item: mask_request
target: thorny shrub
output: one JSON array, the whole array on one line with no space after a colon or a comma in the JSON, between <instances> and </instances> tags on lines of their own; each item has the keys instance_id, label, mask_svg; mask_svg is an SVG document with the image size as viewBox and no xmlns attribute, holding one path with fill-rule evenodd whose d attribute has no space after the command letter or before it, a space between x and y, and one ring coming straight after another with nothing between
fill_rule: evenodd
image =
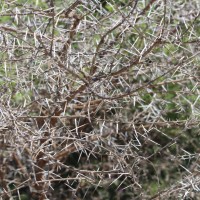
<instances>
[{"instance_id":1,"label":"thorny shrub","mask_svg":"<svg viewBox=\"0 0 200 200\"><path fill-rule=\"evenodd\" d=\"M0 146L0 191L1 199L108 199L198 199L200 190L199 147L200 94L199 90L200 70L200 61L199 57L200 47L200 21L199 16L200 4L198 0L185 1L159 0L109 0L79 0L75 1L43 0L32 1L28 0L9 1L0 2Z\"/></svg>"}]
</instances>

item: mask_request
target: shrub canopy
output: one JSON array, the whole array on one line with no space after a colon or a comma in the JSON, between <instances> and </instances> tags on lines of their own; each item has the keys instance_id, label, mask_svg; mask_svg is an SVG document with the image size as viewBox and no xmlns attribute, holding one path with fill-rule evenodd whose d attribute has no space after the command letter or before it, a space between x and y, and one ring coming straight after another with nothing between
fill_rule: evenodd
<instances>
[{"instance_id":1,"label":"shrub canopy","mask_svg":"<svg viewBox=\"0 0 200 200\"><path fill-rule=\"evenodd\" d=\"M93 199L182 199L189 198L198 199L199 185L199 145L200 95L199 91L200 69L199 49L200 27L200 3L196 0L187 1L145 0L93 0L89 1L83 0L55 0L43 1L19 0L15 1L1 1L0 6L0 158L1 165L0 172L0 194L3 199Z\"/></svg>"}]
</instances>

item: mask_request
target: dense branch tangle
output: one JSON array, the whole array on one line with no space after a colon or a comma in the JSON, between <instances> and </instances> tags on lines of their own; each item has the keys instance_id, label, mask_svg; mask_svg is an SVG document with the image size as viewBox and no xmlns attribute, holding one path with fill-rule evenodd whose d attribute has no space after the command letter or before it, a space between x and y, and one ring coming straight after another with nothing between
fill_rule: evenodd
<instances>
[{"instance_id":1,"label":"dense branch tangle","mask_svg":"<svg viewBox=\"0 0 200 200\"><path fill-rule=\"evenodd\" d=\"M92 193L88 189L96 190L100 193L99 187L114 187L116 191L131 191L132 195L138 198L144 193L144 199L155 198L163 193L164 199L167 195L166 191L170 190L170 195L174 195L173 189L179 188L181 196L185 193L176 185L152 195L151 188L157 178L161 177L162 169L170 175L169 169L177 172L177 168L183 164L182 158L178 155L184 155L190 144L194 145L194 153L192 159L196 159L194 165L188 166L188 171L194 169L198 160L195 147L196 141L189 142L199 125L199 47L197 39L199 16L193 4L188 2L184 3L158 0L144 1L100 1L96 0L88 1L52 1L37 1L38 3L3 2L1 6L0 44L1 52L0 90L1 98L0 106L1 116L1 142L3 151L0 156L4 167L0 170L2 198L10 198L26 189L29 195L36 199L57 198L65 187L64 197L58 197L68 199L84 194L86 198ZM10 176L14 179L10 180L7 173L10 160L15 162L13 168L19 172ZM176 164L171 168L170 157L176 158ZM51 188L58 187L61 183L61 189L53 193ZM184 137L189 137L188 141L184 142ZM16 188L10 188L13 182ZM176 150L172 147L176 143Z\"/></svg>"}]
</instances>

